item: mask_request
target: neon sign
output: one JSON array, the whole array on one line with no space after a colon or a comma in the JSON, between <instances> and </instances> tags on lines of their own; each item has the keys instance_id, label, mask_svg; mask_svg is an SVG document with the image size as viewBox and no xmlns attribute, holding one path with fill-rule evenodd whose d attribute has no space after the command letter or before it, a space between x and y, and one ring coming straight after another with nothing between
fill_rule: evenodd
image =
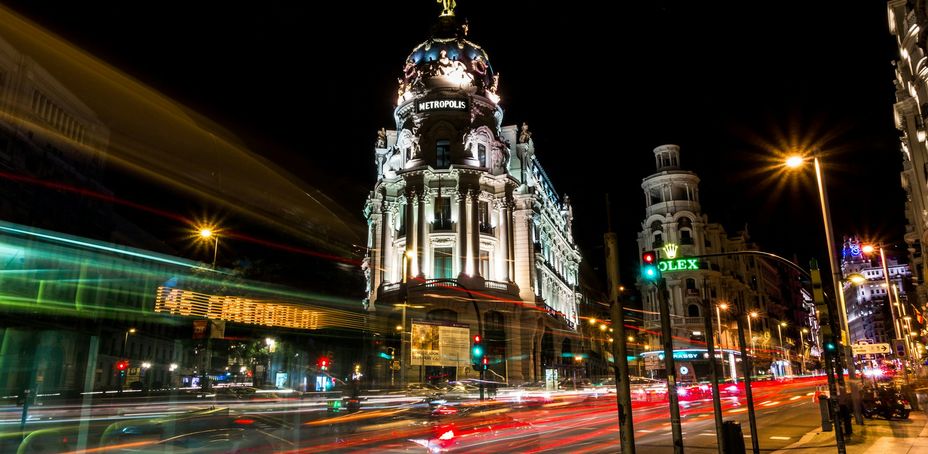
<instances>
[{"instance_id":1,"label":"neon sign","mask_svg":"<svg viewBox=\"0 0 928 454\"><path fill-rule=\"evenodd\" d=\"M466 99L440 99L442 100L422 101L416 103L416 112L423 112L447 110L455 110L464 111L468 110L468 104Z\"/></svg>"},{"instance_id":2,"label":"neon sign","mask_svg":"<svg viewBox=\"0 0 928 454\"><path fill-rule=\"evenodd\" d=\"M700 262L698 258L679 258L681 259L663 260L658 260L658 269L662 272L682 271L691 270L700 270Z\"/></svg>"}]
</instances>

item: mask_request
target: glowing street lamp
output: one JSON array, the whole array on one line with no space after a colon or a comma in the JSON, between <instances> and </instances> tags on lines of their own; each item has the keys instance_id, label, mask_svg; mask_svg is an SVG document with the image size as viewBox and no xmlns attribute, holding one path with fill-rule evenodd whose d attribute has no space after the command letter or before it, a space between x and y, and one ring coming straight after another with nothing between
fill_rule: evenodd
<instances>
[{"instance_id":1,"label":"glowing street lamp","mask_svg":"<svg viewBox=\"0 0 928 454\"><path fill-rule=\"evenodd\" d=\"M840 282L840 268L837 262L837 253L827 195L821 163L819 157L813 153L811 160L813 161L819 198L824 226L830 267L832 274L832 281L838 301L838 320L841 340L847 349L849 344L849 325L848 325L846 304ZM801 155L790 155L785 161L786 167L795 169L801 167L807 159Z\"/></svg>"},{"instance_id":2,"label":"glowing street lamp","mask_svg":"<svg viewBox=\"0 0 928 454\"><path fill-rule=\"evenodd\" d=\"M215 268L218 251L218 243L219 237L217 228L214 226L205 225L198 228L198 233L200 240L208 242L212 239L214 243L214 251L212 263L212 267Z\"/></svg>"},{"instance_id":3,"label":"glowing street lamp","mask_svg":"<svg viewBox=\"0 0 928 454\"><path fill-rule=\"evenodd\" d=\"M751 318L757 318L759 315L757 311L751 311L747 319L749 336L751 344L751 354L756 355L755 351L755 344L752 329Z\"/></svg>"}]
</instances>

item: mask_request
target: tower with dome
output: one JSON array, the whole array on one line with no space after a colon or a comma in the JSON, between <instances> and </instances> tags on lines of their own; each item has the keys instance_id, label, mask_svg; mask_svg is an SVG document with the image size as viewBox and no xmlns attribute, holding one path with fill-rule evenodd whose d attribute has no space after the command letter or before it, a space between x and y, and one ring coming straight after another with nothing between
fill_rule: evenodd
<instances>
[{"instance_id":1,"label":"tower with dome","mask_svg":"<svg viewBox=\"0 0 928 454\"><path fill-rule=\"evenodd\" d=\"M380 129L373 151L378 178L363 208L368 225L368 254L363 265L367 279L366 307L374 321L375 343L381 354L388 349L403 369L390 372L391 361L373 361L370 366L376 379L412 382L477 377L467 353L471 337L482 334L490 361L486 379L514 383L541 380L557 371L564 377L581 345L572 335L577 330L578 270L581 257L572 235L573 214L568 198L559 194L541 166L527 124L504 126L499 74L494 70L486 51L468 37L467 24L453 15L453 2L448 2L429 38L411 50L398 77L393 128Z\"/></svg>"}]
</instances>

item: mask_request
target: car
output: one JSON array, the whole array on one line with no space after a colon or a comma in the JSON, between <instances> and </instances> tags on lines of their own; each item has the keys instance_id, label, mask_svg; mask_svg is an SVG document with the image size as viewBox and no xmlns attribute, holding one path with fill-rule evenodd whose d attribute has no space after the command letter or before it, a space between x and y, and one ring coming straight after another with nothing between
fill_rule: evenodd
<instances>
[{"instance_id":1,"label":"car","mask_svg":"<svg viewBox=\"0 0 928 454\"><path fill-rule=\"evenodd\" d=\"M160 418L116 422L108 426L103 432L100 443L101 447L140 446L149 446L155 450L158 446L169 452L169 448L178 447L180 451L188 448L194 451L199 446L225 446L226 451L221 450L207 452L227 452L239 450L236 446L264 445L266 435L273 432L285 430L289 427L280 420L262 415L230 414L228 409L191 412ZM215 440L215 444L209 444L211 439Z\"/></svg>"},{"instance_id":2,"label":"car","mask_svg":"<svg viewBox=\"0 0 928 454\"><path fill-rule=\"evenodd\" d=\"M537 448L539 443L539 431L530 423L514 418L506 413L508 406L501 403L491 403L478 405L442 405L434 408L428 417L417 421L416 426L428 429L420 432L421 436L406 440L412 445L405 448L422 447L425 452L485 452L489 443L496 452L525 452Z\"/></svg>"}]
</instances>

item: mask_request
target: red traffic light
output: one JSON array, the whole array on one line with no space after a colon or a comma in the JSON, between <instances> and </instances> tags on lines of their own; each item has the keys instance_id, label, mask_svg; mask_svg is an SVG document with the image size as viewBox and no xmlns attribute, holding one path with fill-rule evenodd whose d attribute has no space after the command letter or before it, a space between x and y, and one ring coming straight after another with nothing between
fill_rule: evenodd
<instances>
[{"instance_id":1,"label":"red traffic light","mask_svg":"<svg viewBox=\"0 0 928 454\"><path fill-rule=\"evenodd\" d=\"M656 261L656 255L654 251L646 251L642 253L642 262L645 264L654 264Z\"/></svg>"},{"instance_id":2,"label":"red traffic light","mask_svg":"<svg viewBox=\"0 0 928 454\"><path fill-rule=\"evenodd\" d=\"M482 339L480 335L475 335L473 339L474 339L474 343L480 343Z\"/></svg>"},{"instance_id":3,"label":"red traffic light","mask_svg":"<svg viewBox=\"0 0 928 454\"><path fill-rule=\"evenodd\" d=\"M124 370L126 370L128 367L128 361L118 361L116 364L116 368L121 371Z\"/></svg>"}]
</instances>

